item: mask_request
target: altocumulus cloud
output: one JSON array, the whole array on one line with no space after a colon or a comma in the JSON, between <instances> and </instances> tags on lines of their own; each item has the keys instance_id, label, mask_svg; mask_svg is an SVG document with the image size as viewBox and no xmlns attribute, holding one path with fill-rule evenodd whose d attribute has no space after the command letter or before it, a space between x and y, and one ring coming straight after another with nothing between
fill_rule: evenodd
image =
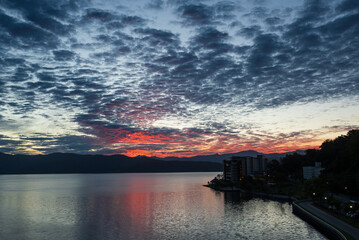
<instances>
[{"instance_id":1,"label":"altocumulus cloud","mask_svg":"<svg viewBox=\"0 0 359 240\"><path fill-rule=\"evenodd\" d=\"M322 0L288 1L282 6L274 1L139 1L135 3L116 1L13 1L1 0L0 5L0 139L0 149L7 152L44 153L59 151L67 152L122 153L132 156L139 154L162 156L187 156L220 152L233 152L246 149L256 149L264 152L293 150L297 148L316 147L325 137L358 125L359 116L348 113L359 106L347 99L358 99L359 87L359 59L359 4L355 0L329 1ZM314 122L312 128L296 119L283 118L283 108L289 115L294 108L322 102L328 102L327 111L311 106L302 113ZM341 116L327 114L334 102L340 102ZM287 130L294 120L296 129ZM320 125L315 123L323 120L322 115L326 120ZM260 113L271 113L263 118Z\"/></svg>"}]
</instances>

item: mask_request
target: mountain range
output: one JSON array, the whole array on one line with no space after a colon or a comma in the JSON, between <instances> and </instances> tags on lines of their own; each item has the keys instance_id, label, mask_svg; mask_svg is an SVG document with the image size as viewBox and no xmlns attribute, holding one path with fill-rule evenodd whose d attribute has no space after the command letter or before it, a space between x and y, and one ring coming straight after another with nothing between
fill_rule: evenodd
<instances>
[{"instance_id":1,"label":"mountain range","mask_svg":"<svg viewBox=\"0 0 359 240\"><path fill-rule=\"evenodd\" d=\"M69 153L54 153L46 155L11 155L0 152L0 174L32 174L55 173L109 173L142 172L211 172L222 171L222 161L225 159L230 159L231 156L250 156L255 157L261 153L251 150L228 154L218 154L202 156L197 156L185 158L171 157L164 158L148 157L144 156L130 157L123 155L85 155ZM281 158L288 154L293 154L294 152L284 153L264 154L269 160Z\"/></svg>"},{"instance_id":2,"label":"mountain range","mask_svg":"<svg viewBox=\"0 0 359 240\"><path fill-rule=\"evenodd\" d=\"M269 160L273 160L275 159L279 161L284 157L287 155L291 155L295 153L302 155L306 154L304 150L297 150L292 152L278 153L273 153L267 154L261 153L253 150L249 150L247 151L243 151L235 153L224 154L202 155L191 157L174 157L158 158L154 157L152 158L168 161L184 161L215 162L222 163L223 160L229 159L233 156L242 156L242 157L246 156L255 157L258 155L262 155Z\"/></svg>"},{"instance_id":3,"label":"mountain range","mask_svg":"<svg viewBox=\"0 0 359 240\"><path fill-rule=\"evenodd\" d=\"M12 155L0 153L0 174L33 174L56 173L119 173L142 172L217 172L222 170L222 166L220 163L210 162L176 161L166 161L144 157L139 157L133 158L122 155L113 155L109 156L101 155L85 155L66 153L56 153L45 155Z\"/></svg>"}]
</instances>

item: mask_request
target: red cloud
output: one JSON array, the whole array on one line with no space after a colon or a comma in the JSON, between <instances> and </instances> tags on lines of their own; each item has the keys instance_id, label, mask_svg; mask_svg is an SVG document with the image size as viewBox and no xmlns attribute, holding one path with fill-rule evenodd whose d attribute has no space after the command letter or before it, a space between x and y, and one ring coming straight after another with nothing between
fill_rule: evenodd
<instances>
[{"instance_id":1,"label":"red cloud","mask_svg":"<svg viewBox=\"0 0 359 240\"><path fill-rule=\"evenodd\" d=\"M162 157L174 156L179 157L190 157L198 155L203 155L231 153L247 150L254 150L264 153L287 152L300 149L317 148L325 139L319 137L326 132L315 132L311 131L295 132L287 134L277 134L262 132L256 132L248 131L242 134L205 131L201 129L185 129L181 130L167 129L150 129L146 131L141 129L117 126L109 126L99 123L83 122L82 125L89 129L89 133L96 136L105 148L114 150L112 151L133 157L139 155ZM137 111L132 117L137 118Z\"/></svg>"},{"instance_id":2,"label":"red cloud","mask_svg":"<svg viewBox=\"0 0 359 240\"><path fill-rule=\"evenodd\" d=\"M179 157L190 157L198 155L206 155L218 153L232 153L252 149L264 153L285 152L316 147L320 145L321 140L315 140L307 138L276 138L272 136L251 137L241 138L235 135L219 133L201 132L195 132L189 129L182 131L172 132L168 134L158 134L147 131L139 131L133 132L126 130L105 128L101 137L108 147L115 148L117 152L132 157L140 155L162 157L174 156Z\"/></svg>"}]
</instances>

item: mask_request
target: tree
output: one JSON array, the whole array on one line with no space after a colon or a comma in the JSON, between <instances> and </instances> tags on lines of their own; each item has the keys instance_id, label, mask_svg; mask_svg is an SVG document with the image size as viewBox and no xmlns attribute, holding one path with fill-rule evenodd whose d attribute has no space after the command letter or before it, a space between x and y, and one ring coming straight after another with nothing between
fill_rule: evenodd
<instances>
[{"instance_id":1,"label":"tree","mask_svg":"<svg viewBox=\"0 0 359 240\"><path fill-rule=\"evenodd\" d=\"M347 135L343 135L338 137L333 140L328 140L324 141L320 148L320 154L319 158L323 160L323 165L325 168L325 178L330 181L331 190L335 192L340 192L351 195L359 195L359 130L350 130Z\"/></svg>"}]
</instances>

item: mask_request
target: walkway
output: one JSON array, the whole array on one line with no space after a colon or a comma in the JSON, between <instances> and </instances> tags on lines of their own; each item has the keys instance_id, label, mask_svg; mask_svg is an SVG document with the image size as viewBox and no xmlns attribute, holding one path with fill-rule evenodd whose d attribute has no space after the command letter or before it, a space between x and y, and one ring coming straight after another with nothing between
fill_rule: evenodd
<instances>
[{"instance_id":1,"label":"walkway","mask_svg":"<svg viewBox=\"0 0 359 240\"><path fill-rule=\"evenodd\" d=\"M329 223L339 228L348 233L356 239L359 240L359 229L352 226L335 217L334 217L323 211L317 208L312 205L312 202L302 202L298 204L303 207L319 217L323 219Z\"/></svg>"}]
</instances>

